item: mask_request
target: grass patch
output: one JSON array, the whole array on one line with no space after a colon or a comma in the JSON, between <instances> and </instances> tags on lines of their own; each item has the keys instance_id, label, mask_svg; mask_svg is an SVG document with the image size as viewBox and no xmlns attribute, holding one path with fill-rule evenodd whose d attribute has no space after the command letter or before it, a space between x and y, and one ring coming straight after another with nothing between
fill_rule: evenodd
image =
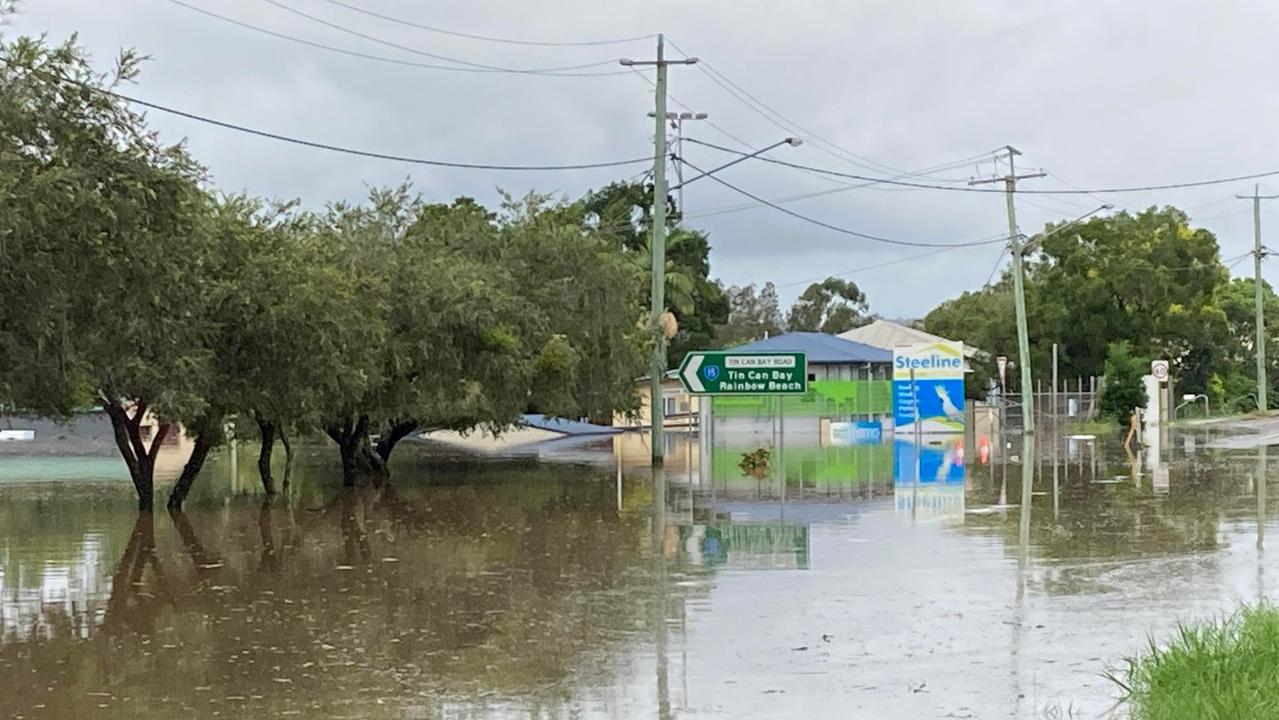
<instances>
[{"instance_id":1,"label":"grass patch","mask_svg":"<svg viewBox=\"0 0 1279 720\"><path fill-rule=\"evenodd\" d=\"M1148 653L1127 659L1127 669L1123 676L1109 675L1125 692L1132 720L1195 720L1243 718L1279 718L1279 609L1264 605L1245 608L1233 615L1217 621L1191 626L1180 626L1168 645L1159 648L1152 637Z\"/></svg>"},{"instance_id":2,"label":"grass patch","mask_svg":"<svg viewBox=\"0 0 1279 720\"><path fill-rule=\"evenodd\" d=\"M1112 419L1096 419L1087 421L1069 422L1064 426L1064 430L1069 434L1085 434L1104 435L1113 434L1119 430L1119 423Z\"/></svg>"}]
</instances>

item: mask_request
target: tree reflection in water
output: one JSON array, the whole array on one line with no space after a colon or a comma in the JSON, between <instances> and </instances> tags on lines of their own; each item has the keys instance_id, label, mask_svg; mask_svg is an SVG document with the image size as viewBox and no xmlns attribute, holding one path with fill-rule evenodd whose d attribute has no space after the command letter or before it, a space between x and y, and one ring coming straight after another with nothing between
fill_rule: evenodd
<instances>
[{"instance_id":1,"label":"tree reflection in water","mask_svg":"<svg viewBox=\"0 0 1279 720\"><path fill-rule=\"evenodd\" d=\"M626 702L627 684L617 678L634 672L635 653L649 654L654 631L665 635L670 592L647 536L651 516L618 513L612 485L574 481L571 469L558 468L543 482L473 484L400 490L389 485L342 490L311 508L300 502L235 499L218 510L171 514L171 533L150 514L136 515L124 552L114 568L101 627L88 642L62 632L43 641L0 645L0 715L70 717L104 710L130 717L227 714L262 716L283 713L403 718L407 707L482 715L500 708L560 708Z\"/></svg>"}]
</instances>

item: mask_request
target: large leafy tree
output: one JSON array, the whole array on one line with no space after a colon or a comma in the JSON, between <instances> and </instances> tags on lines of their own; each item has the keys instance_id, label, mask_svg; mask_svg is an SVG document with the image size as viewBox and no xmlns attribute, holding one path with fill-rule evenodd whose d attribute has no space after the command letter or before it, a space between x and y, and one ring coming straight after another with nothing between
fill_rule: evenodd
<instances>
[{"instance_id":1,"label":"large leafy tree","mask_svg":"<svg viewBox=\"0 0 1279 720\"><path fill-rule=\"evenodd\" d=\"M1212 394L1223 403L1241 411L1256 408L1256 320L1255 281L1251 278L1236 278L1218 289L1216 301L1226 318L1229 340L1221 348L1225 361L1213 380ZM1269 384L1268 398L1279 398L1279 336L1274 331L1279 328L1279 298L1268 283L1263 282L1263 308L1266 336L1267 379Z\"/></svg>"},{"instance_id":2,"label":"large leafy tree","mask_svg":"<svg viewBox=\"0 0 1279 720\"><path fill-rule=\"evenodd\" d=\"M260 433L259 472L267 495L276 493L270 460L277 437L287 442L286 431L316 429L333 399L350 397L362 391L371 374L365 351L385 340L385 331L373 300L340 265L343 260L335 246L324 241L313 214L297 212L291 204L268 204L242 196L223 199L215 209L214 250L204 264L207 340L212 359L200 391L205 409L186 429L194 436L194 449L169 498L169 508L180 508L211 449L222 440L223 425L233 415L255 423Z\"/></svg>"},{"instance_id":3,"label":"large leafy tree","mask_svg":"<svg viewBox=\"0 0 1279 720\"><path fill-rule=\"evenodd\" d=\"M1030 261L1027 295L1032 339L1036 338L1036 364L1049 361L1051 342L1056 341L1064 348L1060 361L1067 376L1101 374L1111 341L1128 338L1137 354L1169 358L1177 366L1180 383L1189 391L1204 392L1213 368L1223 360L1220 350L1226 331L1225 316L1214 302L1218 289L1228 281L1228 273L1220 262L1216 239L1208 230L1192 228L1186 215L1176 208L1152 208L1135 214L1123 213L1091 220L1069 229L1050 225L1040 253Z\"/></svg>"},{"instance_id":4,"label":"large leafy tree","mask_svg":"<svg viewBox=\"0 0 1279 720\"><path fill-rule=\"evenodd\" d=\"M787 314L787 325L789 330L837 334L866 324L869 320L866 296L853 281L830 277L820 282L812 284L800 295Z\"/></svg>"},{"instance_id":5,"label":"large leafy tree","mask_svg":"<svg viewBox=\"0 0 1279 720\"><path fill-rule=\"evenodd\" d=\"M404 188L376 191L367 206L334 206L326 222L327 230L349 259L347 269L376 300L387 336L367 353L374 359L366 389L332 406L325 429L339 446L348 483L362 474L381 475L396 443L415 430L505 428L529 409L570 417L601 416L633 404L632 379L642 371L642 333L636 323L641 314L632 267L597 231L585 227L561 206L537 196L506 202L499 212L491 212L466 197L448 205L423 203Z\"/></svg>"},{"instance_id":6,"label":"large leafy tree","mask_svg":"<svg viewBox=\"0 0 1279 720\"><path fill-rule=\"evenodd\" d=\"M730 347L784 332L784 322L776 289L773 283L769 282L757 289L754 284L729 287L726 293L729 306L728 318L725 323L716 329L716 339L722 347Z\"/></svg>"},{"instance_id":7,"label":"large leafy tree","mask_svg":"<svg viewBox=\"0 0 1279 720\"><path fill-rule=\"evenodd\" d=\"M1041 376L1050 366L1053 343L1058 344L1060 375L1066 377L1103 374L1112 343L1128 340L1132 354L1143 357L1168 357L1174 364L1179 385L1189 392L1209 392L1215 377L1233 367L1240 326L1230 321L1222 303L1229 274L1220 261L1216 238L1208 231L1190 227L1187 216L1178 209L1153 207L1139 213L1122 213L1074 225L1048 225L1038 250L1028 258L1026 285L1027 315L1033 365ZM1006 272L998 283L941 304L924 318L927 331L956 338L997 355L1016 356L1016 338L1010 278Z\"/></svg>"},{"instance_id":8,"label":"large leafy tree","mask_svg":"<svg viewBox=\"0 0 1279 720\"><path fill-rule=\"evenodd\" d=\"M679 226L679 213L668 213L668 232L666 252L666 309L674 315L679 327L668 343L668 364L674 366L688 351L714 346L716 327L727 320L729 309L723 289L709 277L709 239L706 234ZM611 242L617 250L631 258L634 269L647 277L651 271L651 254L649 247L652 232L651 211L652 187L641 183L624 183L618 182L593 192L565 209ZM636 287L637 299L648 309L650 298L649 285L645 282Z\"/></svg>"},{"instance_id":9,"label":"large leafy tree","mask_svg":"<svg viewBox=\"0 0 1279 720\"><path fill-rule=\"evenodd\" d=\"M138 57L123 52L110 73L97 74L73 39L57 47L27 37L0 44L0 199L0 397L44 416L67 417L75 407L95 399L103 404L113 424L116 443L133 479L141 510L153 507L155 458L172 423L200 416L204 402L197 389L210 360L204 340L201 258L206 257L211 201L201 187L202 171L180 146L163 146L146 128L143 118L115 97L100 91L131 80L138 71ZM161 420L154 437L145 437L143 420L150 414Z\"/></svg>"}]
</instances>

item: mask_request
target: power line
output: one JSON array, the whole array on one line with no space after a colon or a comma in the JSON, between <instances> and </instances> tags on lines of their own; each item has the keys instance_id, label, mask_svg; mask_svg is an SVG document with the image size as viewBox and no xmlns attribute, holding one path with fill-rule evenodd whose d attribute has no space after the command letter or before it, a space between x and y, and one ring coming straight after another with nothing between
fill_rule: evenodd
<instances>
[{"instance_id":1,"label":"power line","mask_svg":"<svg viewBox=\"0 0 1279 720\"><path fill-rule=\"evenodd\" d=\"M870 271L902 263L942 254L967 246L961 245L954 245L949 247L917 254L863 267L833 273L820 277L776 285L777 289L819 282L829 277L842 277ZM1006 234L1001 234L996 238L1001 239L1006 238Z\"/></svg>"},{"instance_id":2,"label":"power line","mask_svg":"<svg viewBox=\"0 0 1279 720\"><path fill-rule=\"evenodd\" d=\"M286 41L326 51L383 63L436 70L470 73L490 74L508 72L504 70L472 67L459 67L418 62L370 54L317 42L271 30L216 13L187 3L180 0L168 0L170 3L218 20L255 32ZM528 74L551 77L597 77L619 75L621 71L586 73L562 72L529 72Z\"/></svg>"},{"instance_id":3,"label":"power line","mask_svg":"<svg viewBox=\"0 0 1279 720\"><path fill-rule=\"evenodd\" d=\"M844 162L874 171L880 171L878 167L895 174L909 174L904 170L883 164L852 152L800 125L771 107L720 72L704 60L700 60L697 67L709 78L727 92L772 124L788 132L797 132L808 137L818 149ZM965 182L961 180L929 178L943 182ZM671 46L683 55L688 55L671 41Z\"/></svg>"},{"instance_id":4,"label":"power line","mask_svg":"<svg viewBox=\"0 0 1279 720\"><path fill-rule=\"evenodd\" d=\"M857 189L872 187L877 183L869 182L848 184L842 183L837 187L797 194L779 198L775 198L771 201L778 203L785 203L825 196ZM715 216L747 210L760 207L757 203L743 203L735 205L715 208L687 216L691 219ZM984 155L980 155L925 169L918 172L928 172L949 169L963 165L976 159L988 157Z\"/></svg>"},{"instance_id":5,"label":"power line","mask_svg":"<svg viewBox=\"0 0 1279 720\"><path fill-rule=\"evenodd\" d=\"M418 158L361 150L292 137L235 124L154 103L72 79L59 76L15 62L9 58L0 56L1 62L49 77L55 81L65 83L115 98L130 103L169 114L243 133L297 145L362 157L431 166L467 169L513 171L553 171L590 169L631 165L650 161L647 157L606 162L547 165L515 165L460 162Z\"/></svg>"},{"instance_id":6,"label":"power line","mask_svg":"<svg viewBox=\"0 0 1279 720\"><path fill-rule=\"evenodd\" d=\"M473 68L503 73L538 75L554 75L591 68L611 65L617 61L613 59L590 63L568 66L541 68L514 68L473 62L445 56L396 43L331 22L292 7L276 0L261 0L275 7L313 22L347 34L389 47L430 58ZM177 0L169 0L185 7L191 7ZM606 73L589 73L593 75ZM622 71L612 71L618 73Z\"/></svg>"},{"instance_id":7,"label":"power line","mask_svg":"<svg viewBox=\"0 0 1279 720\"><path fill-rule=\"evenodd\" d=\"M1061 195L1090 195L1094 194L1139 192L1197 187L1238 182L1279 175L1279 169L1262 172L1208 180L1137 186L1085 189L1043 190L1017 190L1016 194ZM919 188L958 192L1004 194L1005 190L1001 189L960 186L949 186L905 181L847 173L800 164L769 157L758 156L753 159L788 167L857 180ZM736 150L685 136L684 141L709 147L725 152L742 155L747 154Z\"/></svg>"},{"instance_id":8,"label":"power line","mask_svg":"<svg viewBox=\"0 0 1279 720\"><path fill-rule=\"evenodd\" d=\"M514 45L546 47L579 47L621 44L654 38L655 34L650 34L628 37L586 41L533 41L481 35L448 30L382 14L338 0L323 0L326 2L362 14L402 25L431 32L462 38Z\"/></svg>"},{"instance_id":9,"label":"power line","mask_svg":"<svg viewBox=\"0 0 1279 720\"><path fill-rule=\"evenodd\" d=\"M844 183L816 172L804 170L805 173L826 181L836 183L837 187L821 191L793 196L776 200L773 202L788 202L877 185L877 181L857 184ZM987 158L992 154L983 153L952 162L898 175L894 179L905 177L916 177L926 173L949 169ZM688 218L705 217L759 207L754 202L735 206L715 209L687 216ZM752 146L747 141L709 120L704 120L703 123L747 149ZM668 99L686 110L693 111L692 107L668 93ZM633 72L651 86L655 86L654 81L637 71ZM778 126L788 131L784 126Z\"/></svg>"},{"instance_id":10,"label":"power line","mask_svg":"<svg viewBox=\"0 0 1279 720\"><path fill-rule=\"evenodd\" d=\"M963 243L934 243L899 240L864 233L828 223L794 211L774 203L727 182L713 174L705 175L720 184L761 204L795 218L832 231L851 236L882 243L902 246L939 248L950 247L971 247L1005 241L1003 239L991 241ZM707 172L680 157L676 159L701 174Z\"/></svg>"}]
</instances>

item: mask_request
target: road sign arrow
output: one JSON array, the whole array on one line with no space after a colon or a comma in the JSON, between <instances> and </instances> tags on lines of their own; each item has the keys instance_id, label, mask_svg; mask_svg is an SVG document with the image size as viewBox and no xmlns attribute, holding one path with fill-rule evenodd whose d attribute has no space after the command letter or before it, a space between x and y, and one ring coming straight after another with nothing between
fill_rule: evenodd
<instances>
[{"instance_id":1,"label":"road sign arrow","mask_svg":"<svg viewBox=\"0 0 1279 720\"><path fill-rule=\"evenodd\" d=\"M698 375L698 371L702 364L705 356L700 354L690 354L687 362L682 372L682 377L685 383L691 392L698 393L704 392L705 388Z\"/></svg>"}]
</instances>

